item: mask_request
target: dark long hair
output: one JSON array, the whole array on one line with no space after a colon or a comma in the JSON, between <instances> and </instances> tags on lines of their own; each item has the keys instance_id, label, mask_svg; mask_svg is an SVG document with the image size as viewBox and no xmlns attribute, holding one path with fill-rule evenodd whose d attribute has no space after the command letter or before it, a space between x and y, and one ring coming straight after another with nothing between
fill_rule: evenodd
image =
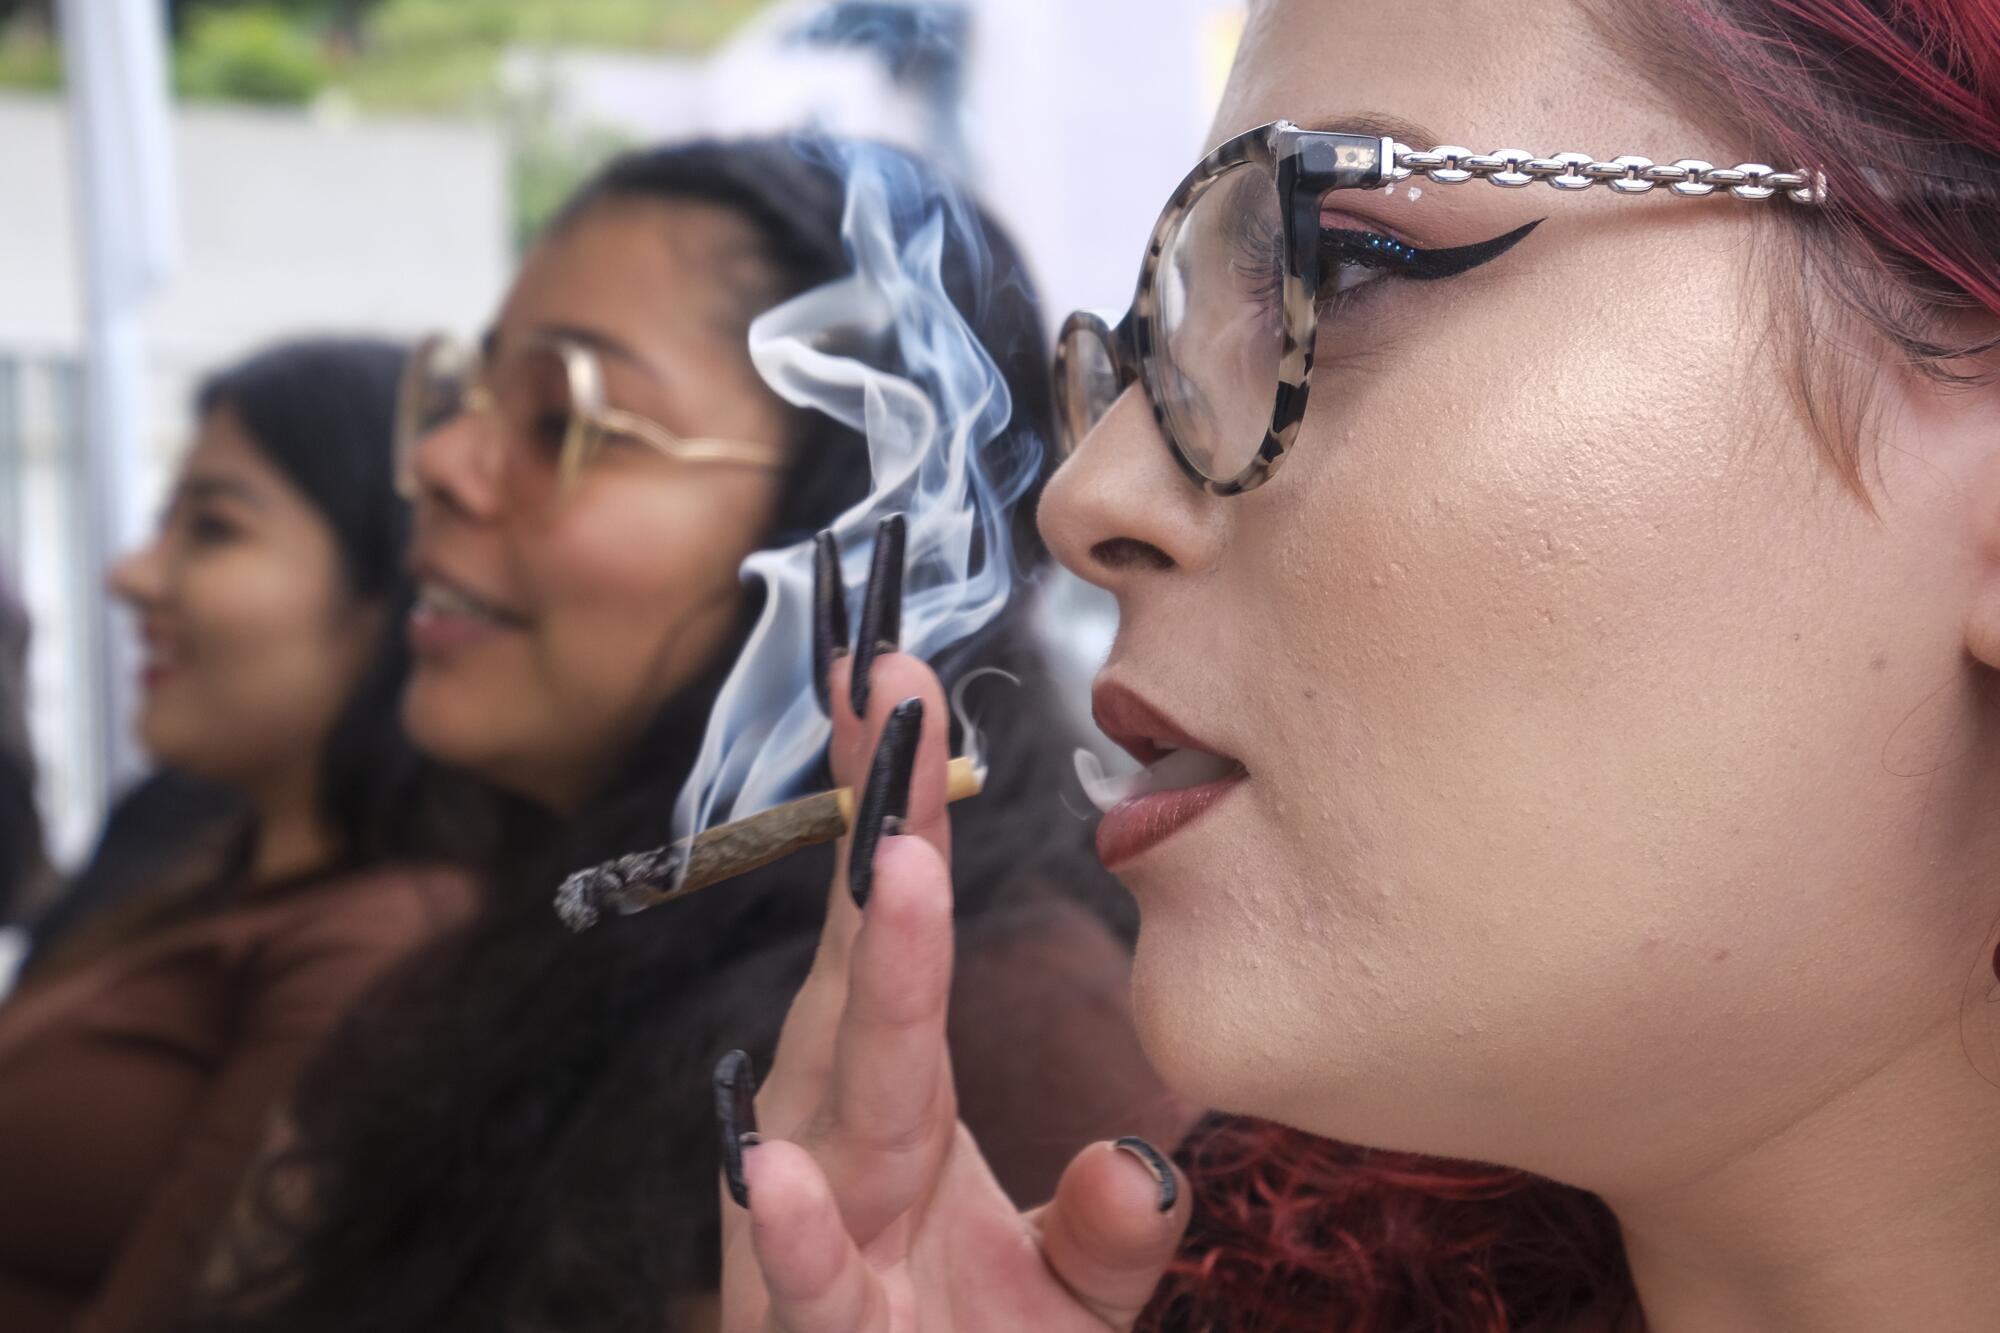
<instances>
[{"instance_id":1,"label":"dark long hair","mask_svg":"<svg viewBox=\"0 0 2000 1333\"><path fill-rule=\"evenodd\" d=\"M197 417L228 410L261 456L276 468L329 526L347 597L381 607L387 627L320 746L317 814L334 847L332 859L279 885L253 883L248 871L256 832L245 801L229 790L172 775L155 779L139 794L145 802L164 794L163 809L180 822L140 821L137 846L120 846L110 878L88 877L81 899L59 901L39 927L33 974L65 969L143 935L227 908L249 893L301 889L356 868L391 861L450 859L487 821L485 797L426 761L409 743L400 722L400 696L411 662L400 627L412 596L402 569L409 528L408 507L394 485L392 443L396 390L406 351L390 341L356 338L306 338L275 343L204 379L192 400Z\"/></svg>"},{"instance_id":2,"label":"dark long hair","mask_svg":"<svg viewBox=\"0 0 2000 1333\"><path fill-rule=\"evenodd\" d=\"M310 1073L295 1108L296 1146L251 1193L252 1220L225 1259L236 1278L209 1327L242 1330L595 1330L599 1333L663 1329L674 1297L712 1290L719 1265L717 1151L706 1081L720 1053L741 1044L765 1063L816 940L832 858L822 850L638 917L612 920L578 936L559 929L549 908L552 890L569 869L661 841L675 796L689 771L733 648L661 712L611 787L566 825L543 819L497 878L491 908L471 931L432 950L362 1012ZM1047 891L1083 901L1117 929L1130 929L1125 899L1088 857L1085 828L1056 804L1069 746L1018 603L944 665L946 678L998 664L1026 680L991 731L993 785L960 813L956 880L962 917L995 916L1001 903ZM756 226L782 299L848 273L839 232L845 189L823 154L778 141L685 144L619 159L568 205L558 228L608 201L702 201L728 207ZM946 284L1015 393L1013 444L1046 440L1049 407L1040 314L1011 244L988 223L981 238L952 237L945 255ZM864 440L822 416L801 414L768 545L802 540L862 498L869 484ZM1024 517L1017 554L1030 566L1043 557Z\"/></svg>"}]
</instances>

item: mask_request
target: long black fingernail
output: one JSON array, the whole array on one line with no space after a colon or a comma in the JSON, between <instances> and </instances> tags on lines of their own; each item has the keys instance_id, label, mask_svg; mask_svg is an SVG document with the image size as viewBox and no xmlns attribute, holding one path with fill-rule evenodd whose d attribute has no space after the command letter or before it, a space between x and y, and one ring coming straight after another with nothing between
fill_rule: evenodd
<instances>
[{"instance_id":1,"label":"long black fingernail","mask_svg":"<svg viewBox=\"0 0 2000 1333\"><path fill-rule=\"evenodd\" d=\"M856 906L865 909L870 894L876 849L882 836L896 836L908 814L910 787L917 745L921 734L924 712L923 700L914 697L897 704L886 721L859 801L849 867L849 884Z\"/></svg>"},{"instance_id":2,"label":"long black fingernail","mask_svg":"<svg viewBox=\"0 0 2000 1333\"><path fill-rule=\"evenodd\" d=\"M1166 1157L1148 1141L1135 1136L1127 1136L1116 1140L1113 1146L1137 1159L1155 1179L1159 1193L1158 1212L1165 1213L1172 1210L1178 1199L1178 1179Z\"/></svg>"},{"instance_id":3,"label":"long black fingernail","mask_svg":"<svg viewBox=\"0 0 2000 1333\"><path fill-rule=\"evenodd\" d=\"M856 716L865 716L870 695L870 669L879 652L894 651L900 646L907 521L902 514L892 514L878 525L872 563L862 608L859 633L856 640L850 698Z\"/></svg>"},{"instance_id":4,"label":"long black fingernail","mask_svg":"<svg viewBox=\"0 0 2000 1333\"><path fill-rule=\"evenodd\" d=\"M833 662L848 651L848 624L846 594L842 578L838 543L830 529L818 533L815 540L813 611L813 684L820 709L830 716L830 669Z\"/></svg>"},{"instance_id":5,"label":"long black fingernail","mask_svg":"<svg viewBox=\"0 0 2000 1333\"><path fill-rule=\"evenodd\" d=\"M719 1061L714 1074L715 1105L720 1125L723 1170L730 1195L739 1207L749 1208L749 1195L743 1162L745 1149L759 1143L754 1097L756 1088L754 1069L750 1057L739 1049L730 1051Z\"/></svg>"}]
</instances>

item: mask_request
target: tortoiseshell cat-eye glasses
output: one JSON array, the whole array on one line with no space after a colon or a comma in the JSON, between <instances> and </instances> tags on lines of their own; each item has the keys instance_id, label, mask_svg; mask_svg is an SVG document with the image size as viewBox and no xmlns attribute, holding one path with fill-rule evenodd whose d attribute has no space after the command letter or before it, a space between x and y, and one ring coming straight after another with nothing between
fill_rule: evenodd
<instances>
[{"instance_id":1,"label":"tortoiseshell cat-eye glasses","mask_svg":"<svg viewBox=\"0 0 2000 1333\"><path fill-rule=\"evenodd\" d=\"M1754 162L1727 169L1691 158L1664 165L1631 155L1602 162L1580 152L1541 157L1515 149L1479 155L1455 146L1418 151L1383 135L1304 130L1280 120L1237 135L1202 160L1177 188L1154 227L1131 307L1115 326L1092 312L1076 312L1065 322L1054 353L1059 444L1065 454L1073 450L1134 381L1142 385L1173 454L1191 480L1215 496L1239 495L1268 481L1292 444L1305 414L1321 323L1361 286L1380 277L1423 280L1450 277L1498 257L1532 232L1535 222L1480 244L1425 251L1379 233L1322 226L1323 201L1332 191L1380 188L1420 173L1440 185L1482 179L1502 188L1542 183L1572 193L1606 183L1615 194L1639 195L1663 186L1679 196L1702 196L1724 191L1736 199L1817 202L1816 180Z\"/></svg>"}]
</instances>

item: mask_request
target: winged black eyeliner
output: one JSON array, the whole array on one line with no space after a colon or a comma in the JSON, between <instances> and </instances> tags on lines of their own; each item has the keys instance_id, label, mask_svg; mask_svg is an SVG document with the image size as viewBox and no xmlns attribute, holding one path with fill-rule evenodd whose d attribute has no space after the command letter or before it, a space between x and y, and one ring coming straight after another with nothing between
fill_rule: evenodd
<instances>
[{"instance_id":1,"label":"winged black eyeliner","mask_svg":"<svg viewBox=\"0 0 2000 1333\"><path fill-rule=\"evenodd\" d=\"M1323 271L1332 275L1342 265L1359 264L1380 269L1396 276L1420 280L1432 280L1456 276L1498 258L1528 236L1544 219L1536 219L1504 234L1487 240L1447 248L1421 249L1374 232L1356 229L1324 228L1321 240Z\"/></svg>"}]
</instances>

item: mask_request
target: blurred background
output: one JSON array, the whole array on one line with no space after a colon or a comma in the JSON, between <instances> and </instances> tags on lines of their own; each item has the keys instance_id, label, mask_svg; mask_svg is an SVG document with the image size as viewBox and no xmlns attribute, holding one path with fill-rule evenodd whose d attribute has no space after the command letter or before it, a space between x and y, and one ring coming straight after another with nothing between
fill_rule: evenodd
<instances>
[{"instance_id":1,"label":"blurred background","mask_svg":"<svg viewBox=\"0 0 2000 1333\"><path fill-rule=\"evenodd\" d=\"M0 0L0 575L19 592L33 626L28 689L42 811L57 862L72 863L97 830L107 801L139 768L127 721L132 685L130 630L102 593L105 564L147 529L188 420L187 397L197 376L263 341L304 330L408 336L440 327L475 333L489 316L517 256L555 205L612 152L655 140L812 126L914 146L946 166L996 210L1022 244L1053 321L1077 306L1122 310L1156 209L1197 155L1244 22L1237 0L77 0Z\"/></svg>"}]
</instances>

